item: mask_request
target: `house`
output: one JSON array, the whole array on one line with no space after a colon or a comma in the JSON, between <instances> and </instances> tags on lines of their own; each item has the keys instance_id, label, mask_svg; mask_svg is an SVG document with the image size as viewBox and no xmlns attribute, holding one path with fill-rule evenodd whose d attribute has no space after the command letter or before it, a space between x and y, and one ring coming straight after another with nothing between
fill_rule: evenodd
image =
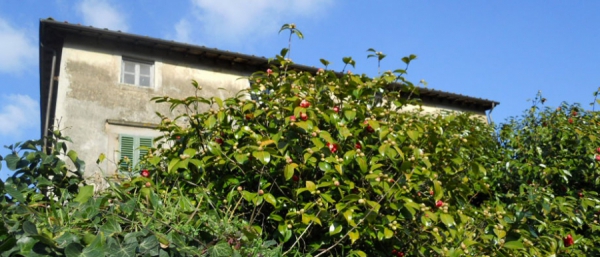
<instances>
[{"instance_id":1,"label":"house","mask_svg":"<svg viewBox=\"0 0 600 257\"><path fill-rule=\"evenodd\" d=\"M151 104L149 99L156 96L184 97L194 94L193 87L188 86L193 78L204 87L203 93L211 94L224 98L250 86L248 80L239 80L257 70L264 70L269 67L267 58L260 57L143 36L45 19L40 21L40 93L42 138L52 128L60 127L72 138L81 159L87 162L86 176L98 176L116 170L116 164L123 156L127 156L135 162L140 155L139 146L149 145L160 133L154 129L160 121L155 112L169 113L168 105ZM419 93L425 109L430 111L443 110L455 110L472 112L485 119L486 111L494 109L498 102L429 89L422 88ZM105 154L108 161L97 166L93 164L101 154ZM295 69L317 72L316 68L294 64Z\"/></svg>"}]
</instances>

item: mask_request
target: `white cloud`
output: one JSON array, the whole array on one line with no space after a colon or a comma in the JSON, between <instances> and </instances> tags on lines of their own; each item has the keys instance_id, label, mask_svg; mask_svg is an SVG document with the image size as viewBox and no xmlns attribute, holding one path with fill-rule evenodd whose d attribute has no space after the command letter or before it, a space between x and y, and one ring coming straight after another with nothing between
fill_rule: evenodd
<instances>
[{"instance_id":1,"label":"white cloud","mask_svg":"<svg viewBox=\"0 0 600 257\"><path fill-rule=\"evenodd\" d=\"M175 26L175 39L176 41L190 43L190 39L191 27L189 21L182 19Z\"/></svg>"},{"instance_id":2,"label":"white cloud","mask_svg":"<svg viewBox=\"0 0 600 257\"><path fill-rule=\"evenodd\" d=\"M82 15L83 19L85 25L89 25L100 28L105 28L115 30L127 31L128 27L124 14L119 12L115 7L105 0L83 0L77 7L77 11Z\"/></svg>"},{"instance_id":3,"label":"white cloud","mask_svg":"<svg viewBox=\"0 0 600 257\"><path fill-rule=\"evenodd\" d=\"M39 103L27 95L16 94L2 95L2 106L0 106L0 130L0 135L5 136L11 136L18 137L26 129L34 128L39 125Z\"/></svg>"},{"instance_id":4,"label":"white cloud","mask_svg":"<svg viewBox=\"0 0 600 257\"><path fill-rule=\"evenodd\" d=\"M236 44L248 41L249 37L256 39L275 32L285 23L291 23L298 18L305 18L318 17L331 6L334 0L289 0L285 1L267 0L221 0L217 1L213 0L191 0L194 6L196 11L194 15L198 23L198 28L205 38L209 38L216 42L221 43L225 42Z\"/></svg>"},{"instance_id":5,"label":"white cloud","mask_svg":"<svg viewBox=\"0 0 600 257\"><path fill-rule=\"evenodd\" d=\"M32 67L36 64L36 59L38 51L33 38L29 37L27 32L23 29L12 27L8 22L1 18L0 19L0 72L9 73L17 73Z\"/></svg>"}]
</instances>

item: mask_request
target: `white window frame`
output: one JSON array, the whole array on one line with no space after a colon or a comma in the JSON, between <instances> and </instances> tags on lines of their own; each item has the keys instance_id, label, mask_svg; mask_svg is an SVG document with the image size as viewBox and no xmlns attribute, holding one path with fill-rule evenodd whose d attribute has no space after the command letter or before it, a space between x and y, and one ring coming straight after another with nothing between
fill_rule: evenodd
<instances>
[{"instance_id":1,"label":"white window frame","mask_svg":"<svg viewBox=\"0 0 600 257\"><path fill-rule=\"evenodd\" d=\"M124 84L133 85L141 87L152 88L154 85L154 72L155 66L153 61L149 61L132 58L126 57L122 57L121 68L120 83ZM140 79L141 75L140 72L140 65L142 64L149 65L150 67L149 81L149 85L140 85ZM135 65L135 69L134 73L130 73L125 71L125 63L131 63ZM134 75L134 82L133 84L125 82L125 75L126 73Z\"/></svg>"}]
</instances>

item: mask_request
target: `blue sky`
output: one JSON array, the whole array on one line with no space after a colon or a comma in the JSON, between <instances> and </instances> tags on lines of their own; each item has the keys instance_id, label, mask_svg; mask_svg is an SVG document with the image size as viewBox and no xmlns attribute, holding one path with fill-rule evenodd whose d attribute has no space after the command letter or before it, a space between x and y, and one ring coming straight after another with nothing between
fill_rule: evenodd
<instances>
[{"instance_id":1,"label":"blue sky","mask_svg":"<svg viewBox=\"0 0 600 257\"><path fill-rule=\"evenodd\" d=\"M22 0L18 1L0 1L0 146L39 137L38 27L40 18L52 17L57 20L190 43L261 56L271 57L287 44L287 36L276 33L283 23L295 23L305 36L305 40L293 40L292 59L297 63L320 67L319 58L330 60L332 69L341 69L343 56L353 56L357 63L354 73L377 74L376 60L366 58L368 48L373 48L387 55L382 64L382 70L392 70L403 67L401 57L415 53L419 58L410 66L408 78L413 81L426 80L431 88L499 101L500 105L492 113L494 120L500 122L511 116L520 115L529 105L527 101L540 90L547 99L547 106L557 106L562 101L582 103L586 109L593 100L592 94L600 85L600 1L560 1L546 0L515 1L410 1L392 0L382 1L304 0L277 1L273 0L180 0L176 1L114 0ZM0 171L0 178L5 178L7 171L6 167ZM8 152L4 149L0 149L0 156Z\"/></svg>"}]
</instances>

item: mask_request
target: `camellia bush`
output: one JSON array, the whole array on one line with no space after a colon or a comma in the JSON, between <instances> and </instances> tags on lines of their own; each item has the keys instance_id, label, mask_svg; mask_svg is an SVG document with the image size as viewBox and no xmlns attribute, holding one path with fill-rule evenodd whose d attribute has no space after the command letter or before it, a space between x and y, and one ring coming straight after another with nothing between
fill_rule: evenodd
<instances>
[{"instance_id":1,"label":"camellia bush","mask_svg":"<svg viewBox=\"0 0 600 257\"><path fill-rule=\"evenodd\" d=\"M164 113L159 128L163 135L140 164L123 169L108 180L111 187L97 193L79 177L84 166L74 151L67 151L63 141L69 139L56 132L52 152L48 155L35 140L10 148L13 152L4 158L8 168L17 172L0 186L1 200L0 256L410 256L600 256L598 229L600 141L596 138L600 118L597 112L584 110L581 106L564 104L557 109L543 107L544 99L539 95L523 116L511 119L496 128L469 114L438 115L419 111L418 87L405 78L408 66L417 57L412 55L402 58L405 67L372 78L347 71L356 61L345 56L342 72L328 70L329 61L321 60L325 67L312 72L295 70L289 57L292 35L303 36L292 23L281 28L290 35L290 45L274 58L270 67L249 77L252 87L230 98L202 97L202 85L192 82L198 93L186 98L157 97L152 100L184 111L176 118ZM379 63L387 56L370 48L369 54Z\"/></svg>"}]
</instances>

